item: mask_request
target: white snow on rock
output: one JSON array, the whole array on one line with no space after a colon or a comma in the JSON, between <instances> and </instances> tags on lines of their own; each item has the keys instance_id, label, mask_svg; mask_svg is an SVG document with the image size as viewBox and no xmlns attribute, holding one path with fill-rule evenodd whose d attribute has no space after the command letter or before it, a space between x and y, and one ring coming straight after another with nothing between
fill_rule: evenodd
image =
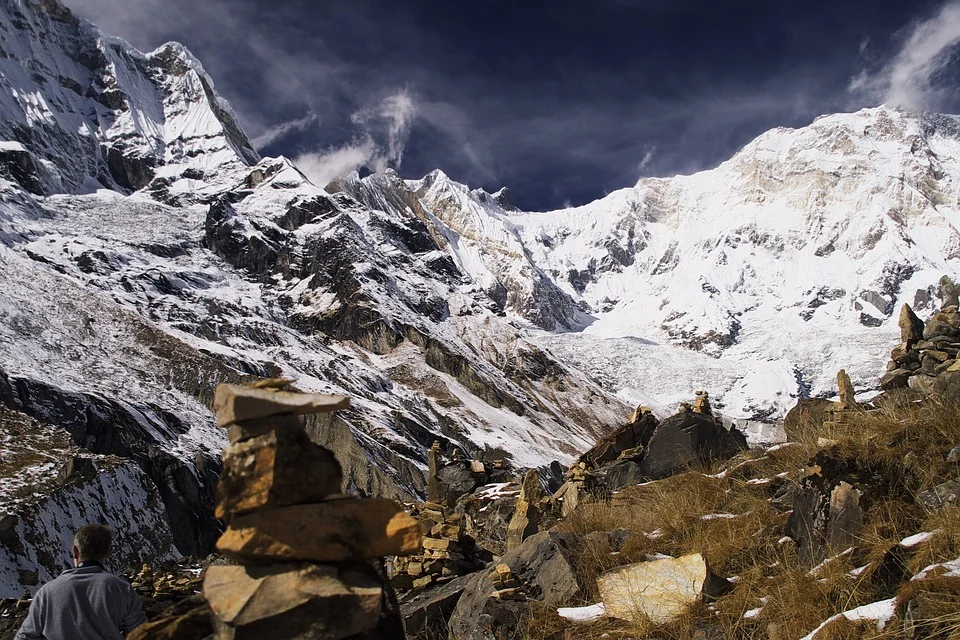
<instances>
[{"instance_id":1,"label":"white snow on rock","mask_svg":"<svg viewBox=\"0 0 960 640\"><path fill-rule=\"evenodd\" d=\"M921 544L929 540L941 532L939 529L928 532L921 532L907 537L900 541L900 545L907 548L911 548Z\"/></svg>"},{"instance_id":2,"label":"white snow on rock","mask_svg":"<svg viewBox=\"0 0 960 640\"><path fill-rule=\"evenodd\" d=\"M897 605L897 597L870 603L830 617L800 640L815 640L819 632L833 622L841 618L845 618L851 622L866 621L875 621L877 632L883 631L887 624L896 613Z\"/></svg>"},{"instance_id":3,"label":"white snow on rock","mask_svg":"<svg viewBox=\"0 0 960 640\"><path fill-rule=\"evenodd\" d=\"M960 577L960 558L940 563L933 564L926 567L910 580L918 581L923 580L930 576L943 577Z\"/></svg>"},{"instance_id":4,"label":"white snow on rock","mask_svg":"<svg viewBox=\"0 0 960 640\"><path fill-rule=\"evenodd\" d=\"M586 623L598 620L606 616L606 613L603 602L591 605L579 607L558 608L557 612L560 617L578 623Z\"/></svg>"}]
</instances>

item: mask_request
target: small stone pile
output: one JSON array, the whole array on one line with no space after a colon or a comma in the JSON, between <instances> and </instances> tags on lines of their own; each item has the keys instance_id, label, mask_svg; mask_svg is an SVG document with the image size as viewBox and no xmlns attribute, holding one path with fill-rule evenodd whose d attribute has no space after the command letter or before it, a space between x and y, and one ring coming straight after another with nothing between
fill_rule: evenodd
<instances>
[{"instance_id":1,"label":"small stone pile","mask_svg":"<svg viewBox=\"0 0 960 640\"><path fill-rule=\"evenodd\" d=\"M161 603L183 599L198 594L202 589L202 580L203 566L192 562L188 558L177 562L164 563L156 567L144 564L138 572L130 576L130 583L145 602L145 608L153 601Z\"/></svg>"},{"instance_id":2,"label":"small stone pile","mask_svg":"<svg viewBox=\"0 0 960 640\"><path fill-rule=\"evenodd\" d=\"M527 600L529 593L529 587L511 570L510 566L504 563L498 563L489 576L494 588L493 596L502 600L508 600L523 601Z\"/></svg>"},{"instance_id":3,"label":"small stone pile","mask_svg":"<svg viewBox=\"0 0 960 640\"><path fill-rule=\"evenodd\" d=\"M456 577L474 572L486 564L477 554L478 550L474 540L465 534L463 516L435 502L426 502L414 507L411 515L418 520L423 537L422 541L423 553L407 557L398 557L393 560L391 585L398 591L413 590L448 581Z\"/></svg>"},{"instance_id":4,"label":"small stone pile","mask_svg":"<svg viewBox=\"0 0 960 640\"><path fill-rule=\"evenodd\" d=\"M960 315L958 311L958 300L957 287L949 277L945 276L940 281L941 308L924 324L906 303L902 307L899 320L901 343L892 350L886 373L881 377L880 386L885 391L909 387L927 395L934 391L934 380L943 373L960 371L958 356L960 352Z\"/></svg>"},{"instance_id":5,"label":"small stone pile","mask_svg":"<svg viewBox=\"0 0 960 640\"><path fill-rule=\"evenodd\" d=\"M566 482L551 496L551 500L555 503L559 502L561 506L561 514L565 517L572 513L584 498L586 494L592 487L592 479L585 462L575 462L568 470L565 475Z\"/></svg>"},{"instance_id":6,"label":"small stone pile","mask_svg":"<svg viewBox=\"0 0 960 640\"><path fill-rule=\"evenodd\" d=\"M855 391L850 378L844 369L840 369L837 374L837 379L839 400L831 404L826 412L829 419L824 422L824 427L829 427L834 425L846 423L851 413L864 410L864 407L855 401Z\"/></svg>"},{"instance_id":7,"label":"small stone pile","mask_svg":"<svg viewBox=\"0 0 960 640\"><path fill-rule=\"evenodd\" d=\"M271 638L281 640L296 638L323 638L332 640L370 633L369 638L393 636L402 626L381 560L382 556L411 554L420 551L420 526L393 501L378 499L364 500L341 494L342 470L333 453L309 440L296 415L331 411L349 406L347 397L301 393L282 389L289 383L280 379L249 386L219 385L214 402L218 425L229 428L230 445L224 452L216 515L229 524L216 545L221 554L241 564L211 566L206 573L203 592L212 609L217 639Z\"/></svg>"}]
</instances>

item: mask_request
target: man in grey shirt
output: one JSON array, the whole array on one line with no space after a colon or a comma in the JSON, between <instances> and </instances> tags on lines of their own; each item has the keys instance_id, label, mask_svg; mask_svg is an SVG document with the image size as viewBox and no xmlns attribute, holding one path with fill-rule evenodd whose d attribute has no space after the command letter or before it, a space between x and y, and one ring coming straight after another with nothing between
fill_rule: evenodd
<instances>
[{"instance_id":1,"label":"man in grey shirt","mask_svg":"<svg viewBox=\"0 0 960 640\"><path fill-rule=\"evenodd\" d=\"M43 586L34 596L26 619L15 637L16 640L119 640L127 633L146 621L140 598L130 584L105 570L103 564L112 547L112 532L106 525L84 525L76 532L72 548L72 555L76 568L65 570L60 576Z\"/></svg>"}]
</instances>

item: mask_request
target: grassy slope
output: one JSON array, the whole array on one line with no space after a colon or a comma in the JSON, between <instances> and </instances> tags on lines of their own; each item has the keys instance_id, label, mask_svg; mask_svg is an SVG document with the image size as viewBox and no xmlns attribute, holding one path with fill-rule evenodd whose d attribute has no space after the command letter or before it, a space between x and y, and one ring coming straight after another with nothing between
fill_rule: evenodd
<instances>
[{"instance_id":1,"label":"grassy slope","mask_svg":"<svg viewBox=\"0 0 960 640\"><path fill-rule=\"evenodd\" d=\"M959 464L946 462L947 453L960 443L960 416L955 407L929 404L895 412L856 412L843 424L805 424L792 443L767 452L748 451L717 469L701 469L622 491L609 502L586 504L558 527L584 533L622 528L632 532L625 546L617 555L588 540L579 566L589 593L572 607L600 601L594 579L604 571L660 553L674 556L700 552L716 574L736 580L732 592L709 605L699 605L670 627L630 624L610 620L577 626L558 617L553 609L537 609L528 617L523 636L531 640L571 638L751 638L796 639L811 631L830 616L897 595L898 615L879 633L875 623L834 622L819 632L815 638L916 637L960 638L960 578L937 577L943 569L932 570L925 580L909 580L927 566L960 558L960 506L931 510L916 502L916 495L960 474ZM818 469L811 464L815 457L849 464L851 482L862 490L863 528L852 551L838 554L817 568L803 562L793 541L784 536L791 503L788 493ZM927 541L905 550L896 546L907 536L924 531L936 533ZM735 514L734 518L700 519L704 514ZM758 608L759 614L744 618L744 614Z\"/></svg>"}]
</instances>

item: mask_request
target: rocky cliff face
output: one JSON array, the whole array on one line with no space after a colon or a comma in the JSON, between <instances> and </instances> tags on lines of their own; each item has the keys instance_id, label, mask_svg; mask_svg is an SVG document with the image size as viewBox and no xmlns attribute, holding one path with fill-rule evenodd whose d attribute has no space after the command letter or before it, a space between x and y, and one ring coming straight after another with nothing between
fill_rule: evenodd
<instances>
[{"instance_id":1,"label":"rocky cliff face","mask_svg":"<svg viewBox=\"0 0 960 640\"><path fill-rule=\"evenodd\" d=\"M206 407L217 382L272 376L292 376L303 390L348 394L352 409L308 423L311 438L335 450L344 464L344 484L362 493L404 498L423 492L426 449L433 443L525 468L570 461L642 401L664 415L693 388L707 388L718 411L737 418L774 419L799 396L831 393L831 373L844 366L861 389L872 384L883 364L878 355L897 333L894 311L905 300L922 313L936 304L933 286L944 272L956 276L959 128L954 117L911 114L884 108L821 118L805 129L770 131L714 171L668 179L649 179L583 207L547 213L519 213L504 190L493 194L459 185L439 172L408 182L391 171L362 179L349 175L323 189L310 183L287 159L259 158L198 60L175 42L145 54L79 20L55 0L2 0L0 10L0 402L5 408L43 424L77 448L68 459L114 457L145 487L130 500L150 505L162 535L148 554L203 553L220 529L209 508L223 440ZM7 482L69 462L28 455L14 437L1 445L24 463L0 468ZM3 576L41 569L10 537L14 558ZM0 500L0 508L18 518L50 497L39 491L34 501ZM67 482L70 505L97 499ZM56 556L64 562L66 538Z\"/></svg>"},{"instance_id":2,"label":"rocky cliff face","mask_svg":"<svg viewBox=\"0 0 960 640\"><path fill-rule=\"evenodd\" d=\"M221 527L211 512L223 435L214 426L208 407L216 383L279 375L296 378L301 389L350 395L353 409L307 423L311 438L335 450L344 467L344 485L363 494L410 498L424 489L425 451L437 439L448 448L504 459L516 466L542 466L555 458L570 459L625 412L622 403L527 339L498 303L459 266L449 245L450 229L433 213L378 206L374 197L395 197L396 175L378 176L369 197L324 191L310 183L284 158L260 160L199 62L177 43L144 54L80 21L56 1L8 0L0 5L0 291L0 407L44 428L45 437L27 442L13 434L4 417L3 460L0 482L23 489L15 496L3 491L0 596L16 596L66 565L71 525L77 517L112 522L121 533L135 531L126 516L157 533L150 545L124 544L123 564L208 552ZM69 480L74 459L85 460L83 482Z\"/></svg>"},{"instance_id":3,"label":"rocky cliff face","mask_svg":"<svg viewBox=\"0 0 960 640\"><path fill-rule=\"evenodd\" d=\"M715 170L664 179L648 179L581 207L541 213L523 213L503 208L490 194L454 183L438 172L407 184L425 207L455 231L460 264L475 279L501 283L511 294L504 308L547 330L579 325L582 331L538 333L534 338L633 404L649 404L664 415L682 398L683 386L707 388L724 413L738 418L775 419L799 397L829 393L834 371L845 366L859 386L873 386L884 364L877 355L897 334L895 311L906 302L926 313L937 306L936 283L942 274L957 275L960 128L956 117L911 113L881 107L821 117L806 128L768 131Z\"/></svg>"}]
</instances>

